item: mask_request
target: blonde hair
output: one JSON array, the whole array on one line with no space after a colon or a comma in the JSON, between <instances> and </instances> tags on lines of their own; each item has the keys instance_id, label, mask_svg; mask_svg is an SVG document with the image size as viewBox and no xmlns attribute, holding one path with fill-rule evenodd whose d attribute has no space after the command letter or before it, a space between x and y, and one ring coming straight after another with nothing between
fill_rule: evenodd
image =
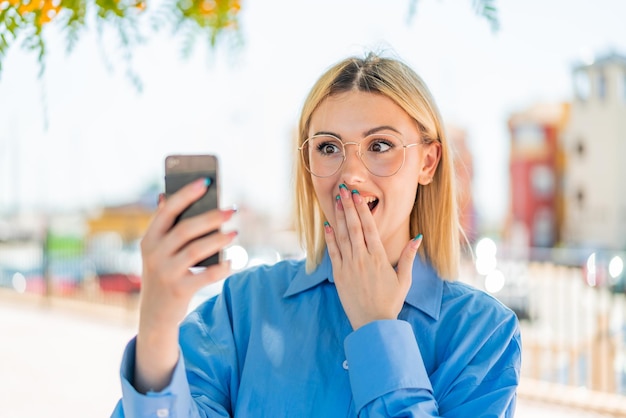
<instances>
[{"instance_id":1,"label":"blonde hair","mask_svg":"<svg viewBox=\"0 0 626 418\"><path fill-rule=\"evenodd\" d=\"M460 229L455 188L455 177L451 151L444 130L439 112L425 83L409 66L397 59L385 58L370 52L363 58L351 57L338 62L323 74L314 85L304 103L298 127L297 146L301 146L308 136L311 116L325 98L348 91L361 91L381 94L391 99L416 121L424 143L440 142L441 146L441 157L432 182L426 186L418 186L417 196L410 217L410 233L412 237L422 232L424 239L419 251L422 258L429 261L440 277L450 280L457 278L460 255ZM325 220L320 204L314 191L310 175L304 166L301 155L295 157L296 230L307 255L306 268L309 273L320 264L325 250L323 224Z\"/></svg>"}]
</instances>

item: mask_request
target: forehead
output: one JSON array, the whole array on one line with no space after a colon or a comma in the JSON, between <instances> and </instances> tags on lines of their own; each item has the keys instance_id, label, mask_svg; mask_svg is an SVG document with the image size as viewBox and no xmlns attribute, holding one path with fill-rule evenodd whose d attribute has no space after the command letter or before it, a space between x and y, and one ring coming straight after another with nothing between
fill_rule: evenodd
<instances>
[{"instance_id":1,"label":"forehead","mask_svg":"<svg viewBox=\"0 0 626 418\"><path fill-rule=\"evenodd\" d=\"M310 117L309 134L313 135L319 132L329 132L341 135L363 135L370 130L383 126L388 126L393 128L404 135L414 134L418 132L416 122L398 105L390 98L381 94L358 91L350 91L325 98Z\"/></svg>"}]
</instances>

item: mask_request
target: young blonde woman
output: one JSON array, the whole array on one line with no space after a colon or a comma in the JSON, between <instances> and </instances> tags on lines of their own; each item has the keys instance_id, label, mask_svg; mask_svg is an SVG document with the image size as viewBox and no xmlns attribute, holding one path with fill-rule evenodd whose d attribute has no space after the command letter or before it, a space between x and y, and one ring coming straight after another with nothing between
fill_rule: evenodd
<instances>
[{"instance_id":1,"label":"young blonde woman","mask_svg":"<svg viewBox=\"0 0 626 418\"><path fill-rule=\"evenodd\" d=\"M230 274L228 262L192 275L187 267L228 245L236 233L218 232L203 238L207 232L218 228L234 214L229 210L217 210L172 226L176 215L205 192L205 183L194 182L162 203L142 242L144 267L138 336L126 348L121 370L123 395L113 417L501 417L513 417L520 366L520 334L516 316L491 296L456 281L459 258L459 231L451 154L436 106L422 79L400 60L369 54L363 58L348 58L334 65L315 83L302 109L297 142L296 185L297 226L308 255L305 259L252 268L227 278L221 294L209 300L185 317L188 305L195 291Z\"/></svg>"}]
</instances>

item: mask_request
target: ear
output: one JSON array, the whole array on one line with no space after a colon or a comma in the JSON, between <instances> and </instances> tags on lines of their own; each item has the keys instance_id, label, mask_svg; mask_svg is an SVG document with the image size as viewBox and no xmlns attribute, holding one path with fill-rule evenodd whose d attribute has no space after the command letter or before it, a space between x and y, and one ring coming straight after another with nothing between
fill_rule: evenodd
<instances>
[{"instance_id":1,"label":"ear","mask_svg":"<svg viewBox=\"0 0 626 418\"><path fill-rule=\"evenodd\" d=\"M429 144L424 146L424 151L421 168L418 179L419 184L424 185L431 183L436 171L438 165L441 158L441 143L434 141Z\"/></svg>"}]
</instances>

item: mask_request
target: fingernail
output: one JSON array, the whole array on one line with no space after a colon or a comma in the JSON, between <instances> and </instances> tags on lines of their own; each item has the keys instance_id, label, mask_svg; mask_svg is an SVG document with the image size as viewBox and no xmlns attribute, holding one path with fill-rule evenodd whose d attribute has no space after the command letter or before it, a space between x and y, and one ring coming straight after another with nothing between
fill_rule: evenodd
<instances>
[{"instance_id":1,"label":"fingernail","mask_svg":"<svg viewBox=\"0 0 626 418\"><path fill-rule=\"evenodd\" d=\"M359 194L358 190L354 189L352 190L352 194Z\"/></svg>"},{"instance_id":2,"label":"fingernail","mask_svg":"<svg viewBox=\"0 0 626 418\"><path fill-rule=\"evenodd\" d=\"M331 228L329 223L327 222L328 221L324 222L324 228L326 233L330 233L331 232Z\"/></svg>"},{"instance_id":3,"label":"fingernail","mask_svg":"<svg viewBox=\"0 0 626 418\"><path fill-rule=\"evenodd\" d=\"M422 235L420 232L413 240L412 240L410 245L414 251L417 251L421 245L423 236Z\"/></svg>"},{"instance_id":4,"label":"fingernail","mask_svg":"<svg viewBox=\"0 0 626 418\"><path fill-rule=\"evenodd\" d=\"M226 221L231 219L233 215L237 212L236 208L232 208L230 209L223 210L221 211L222 213L223 219L226 220Z\"/></svg>"},{"instance_id":5,"label":"fingernail","mask_svg":"<svg viewBox=\"0 0 626 418\"><path fill-rule=\"evenodd\" d=\"M340 191L340 195L344 198L348 198L350 195L350 193L346 185L342 183L339 187Z\"/></svg>"},{"instance_id":6,"label":"fingernail","mask_svg":"<svg viewBox=\"0 0 626 418\"><path fill-rule=\"evenodd\" d=\"M208 187L212 182L212 180L208 177L204 177L206 178L197 179L194 186L195 187L198 189L204 189Z\"/></svg>"},{"instance_id":7,"label":"fingernail","mask_svg":"<svg viewBox=\"0 0 626 418\"><path fill-rule=\"evenodd\" d=\"M336 195L336 199L335 197L336 200L340 200L340 195Z\"/></svg>"}]
</instances>

